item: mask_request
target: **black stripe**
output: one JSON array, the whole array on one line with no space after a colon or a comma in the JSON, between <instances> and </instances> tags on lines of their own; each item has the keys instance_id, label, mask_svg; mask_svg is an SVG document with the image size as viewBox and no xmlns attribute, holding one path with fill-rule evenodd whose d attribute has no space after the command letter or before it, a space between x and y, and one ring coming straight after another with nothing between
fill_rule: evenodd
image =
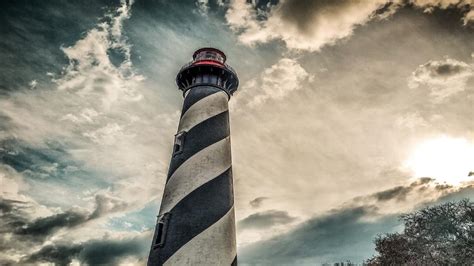
<instances>
[{"instance_id":1,"label":"black stripe","mask_svg":"<svg viewBox=\"0 0 474 266\"><path fill-rule=\"evenodd\" d=\"M167 181L178 167L192 156L201 150L221 140L230 135L229 118L229 111L224 112L209 118L194 127L186 133L184 140L184 144L182 152L172 157L168 173Z\"/></svg>"},{"instance_id":2,"label":"black stripe","mask_svg":"<svg viewBox=\"0 0 474 266\"><path fill-rule=\"evenodd\" d=\"M181 116L182 117L185 112L193 105L200 100L208 96L223 90L210 86L196 86L190 90L184 100Z\"/></svg>"},{"instance_id":3,"label":"black stripe","mask_svg":"<svg viewBox=\"0 0 474 266\"><path fill-rule=\"evenodd\" d=\"M236 256L231 264L231 266L237 266L237 256Z\"/></svg>"},{"instance_id":4,"label":"black stripe","mask_svg":"<svg viewBox=\"0 0 474 266\"><path fill-rule=\"evenodd\" d=\"M198 188L189 194L176 205L170 212L171 214L166 234L166 241L163 247L151 250L148 265L161 265L169 258L180 248L193 238L208 228L224 216L233 207L233 190L232 171L230 167L227 171Z\"/></svg>"}]
</instances>

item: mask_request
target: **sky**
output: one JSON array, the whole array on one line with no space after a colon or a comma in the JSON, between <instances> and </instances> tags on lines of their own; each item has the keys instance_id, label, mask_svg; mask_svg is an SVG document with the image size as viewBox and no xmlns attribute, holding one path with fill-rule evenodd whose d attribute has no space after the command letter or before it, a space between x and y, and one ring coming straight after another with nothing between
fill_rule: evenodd
<instances>
[{"instance_id":1,"label":"sky","mask_svg":"<svg viewBox=\"0 0 474 266\"><path fill-rule=\"evenodd\" d=\"M313 265L349 260L360 263L375 254L373 240L378 234L401 231L402 225L398 215L427 206L474 196L474 2L470 0L271 0L264 1L212 0L181 1L149 0L123 1L119 0L49 1L6 0L0 3L0 214L0 264L46 263L81 265L144 265L149 251L183 99L174 82L180 67L189 61L194 50L207 46L222 49L240 78L240 86L230 101L232 149L239 265Z\"/></svg>"}]
</instances>

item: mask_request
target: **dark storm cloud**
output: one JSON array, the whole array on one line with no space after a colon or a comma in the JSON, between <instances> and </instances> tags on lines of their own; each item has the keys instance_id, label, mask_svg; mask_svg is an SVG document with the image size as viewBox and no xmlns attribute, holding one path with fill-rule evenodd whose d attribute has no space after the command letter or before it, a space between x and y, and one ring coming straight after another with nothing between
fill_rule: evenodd
<instances>
[{"instance_id":1,"label":"dark storm cloud","mask_svg":"<svg viewBox=\"0 0 474 266\"><path fill-rule=\"evenodd\" d=\"M135 238L127 238L119 240L104 239L87 241L87 242L79 244L75 244L59 243L45 246L38 251L22 259L22 262L27 263L38 263L45 262L54 263L60 265L66 265L72 262L74 258L87 265L112 265L116 264L125 257L132 256L138 258L144 258L148 247L147 242L145 237L137 237Z\"/></svg>"},{"instance_id":2,"label":"dark storm cloud","mask_svg":"<svg viewBox=\"0 0 474 266\"><path fill-rule=\"evenodd\" d=\"M18 251L20 246L22 245L17 235L10 236L10 234L14 232L15 229L19 229L26 225L29 222L28 217L28 213L26 210L29 205L25 202L0 198L0 254L8 254L10 250L14 250ZM0 258L0 265L9 265L11 262L3 261L1 260L6 258Z\"/></svg>"},{"instance_id":3,"label":"dark storm cloud","mask_svg":"<svg viewBox=\"0 0 474 266\"><path fill-rule=\"evenodd\" d=\"M420 178L410 184L410 186L418 186L430 183L431 182L435 181L435 179L428 177L424 177Z\"/></svg>"},{"instance_id":4,"label":"dark storm cloud","mask_svg":"<svg viewBox=\"0 0 474 266\"><path fill-rule=\"evenodd\" d=\"M49 245L42 248L42 249L26 258L22 261L25 263L29 263L48 262L53 263L57 265L67 265L71 263L73 258L82 250L82 245L74 245L70 246L66 245Z\"/></svg>"},{"instance_id":5,"label":"dark storm cloud","mask_svg":"<svg viewBox=\"0 0 474 266\"><path fill-rule=\"evenodd\" d=\"M238 222L238 226L242 229L257 229L268 228L277 225L290 223L296 220L296 218L291 216L285 211L271 210L267 210L269 211L260 212L252 214Z\"/></svg>"},{"instance_id":6,"label":"dark storm cloud","mask_svg":"<svg viewBox=\"0 0 474 266\"><path fill-rule=\"evenodd\" d=\"M116 263L119 259L125 256L131 256L144 257L146 252L148 251L148 238L142 237L144 238L136 238L120 240L112 240L90 241L85 244L83 249L78 256L80 260L90 265L97 265L112 264Z\"/></svg>"},{"instance_id":7,"label":"dark storm cloud","mask_svg":"<svg viewBox=\"0 0 474 266\"><path fill-rule=\"evenodd\" d=\"M0 214L3 218L3 216L11 213L16 209L21 208L21 204L22 205L26 203L21 201L16 200L12 200L4 199L0 198Z\"/></svg>"},{"instance_id":8,"label":"dark storm cloud","mask_svg":"<svg viewBox=\"0 0 474 266\"><path fill-rule=\"evenodd\" d=\"M299 264L310 264L348 260L355 262L362 262L362 260L371 255L371 249L373 251L372 238L378 234L383 232L392 231L397 221L396 217L389 216L374 222L363 221L363 217L374 214L376 208L372 206L359 207L337 210L325 216L311 219L289 232L271 239L259 242L243 249L240 256L242 262L252 264L276 265Z\"/></svg>"},{"instance_id":9,"label":"dark storm cloud","mask_svg":"<svg viewBox=\"0 0 474 266\"><path fill-rule=\"evenodd\" d=\"M17 241L22 243L35 242L41 243L61 229L70 229L86 223L94 219L100 218L106 214L122 210L127 207L126 203L117 199L112 198L105 195L97 195L95 199L96 201L96 207L92 212L88 213L84 211L74 210L69 210L49 216L42 217L32 220L28 218L27 208L31 208L30 203L25 202L0 199L0 207L2 222L1 221L2 228L0 232L0 250L4 250L11 249L11 240ZM5 233L13 233L12 239L7 238Z\"/></svg>"},{"instance_id":10,"label":"dark storm cloud","mask_svg":"<svg viewBox=\"0 0 474 266\"><path fill-rule=\"evenodd\" d=\"M15 200L11 200L0 198L0 226L1 224L0 231L0 235L11 232L13 228L20 228L25 225L28 221L26 212L23 210L27 207L27 203L25 202ZM7 248L5 241L7 240L0 236L0 251Z\"/></svg>"},{"instance_id":11,"label":"dark storm cloud","mask_svg":"<svg viewBox=\"0 0 474 266\"><path fill-rule=\"evenodd\" d=\"M453 188L453 186L448 184L439 184L435 186L435 189L441 191Z\"/></svg>"},{"instance_id":12,"label":"dark storm cloud","mask_svg":"<svg viewBox=\"0 0 474 266\"><path fill-rule=\"evenodd\" d=\"M31 202L27 202L12 200L0 199L0 251L4 254L9 254L13 252L24 255L28 254L54 235L57 231L62 230L66 231L81 226L85 226L90 221L102 217L107 214L112 212L121 210L126 207L126 203L104 195L96 196L96 208L90 213L80 210L69 210L48 216L35 219L31 219L31 212L39 206ZM95 265L103 263L112 263L115 261L114 257L118 258L124 255L133 255L143 248L143 243L147 243L143 238L139 244L137 239L113 240L90 241L83 244L74 244L65 242L59 245L49 245L44 247L39 251L32 255L24 258L23 262L28 263L49 262L61 265L66 265L71 262L71 259L76 257L90 265ZM1 265L15 264L19 262L0 261Z\"/></svg>"},{"instance_id":13,"label":"dark storm cloud","mask_svg":"<svg viewBox=\"0 0 474 266\"><path fill-rule=\"evenodd\" d=\"M258 197L254 199L249 202L249 205L254 208L257 208L261 206L264 201L269 198L267 197Z\"/></svg>"},{"instance_id":14,"label":"dark storm cloud","mask_svg":"<svg viewBox=\"0 0 474 266\"><path fill-rule=\"evenodd\" d=\"M395 198L398 200L404 200L406 196L412 189L412 187L411 187L398 186L391 189L376 193L372 196L375 198L379 201L385 201L390 200Z\"/></svg>"},{"instance_id":15,"label":"dark storm cloud","mask_svg":"<svg viewBox=\"0 0 474 266\"><path fill-rule=\"evenodd\" d=\"M399 186L386 190L378 192L370 196L376 199L378 201L386 201L394 199L401 201L401 200L405 200L407 195L414 189L417 187L419 187L434 181L432 178L424 177L426 178L421 178L411 183L410 185L406 186Z\"/></svg>"},{"instance_id":16,"label":"dark storm cloud","mask_svg":"<svg viewBox=\"0 0 474 266\"><path fill-rule=\"evenodd\" d=\"M398 186L385 190L377 192L367 196L358 197L353 200L357 201L363 199L374 199L378 202L383 202L393 200L401 201L405 200L407 195L416 189L421 189L425 188L428 184L433 182L435 180L428 177L420 178L408 185L402 186Z\"/></svg>"},{"instance_id":17,"label":"dark storm cloud","mask_svg":"<svg viewBox=\"0 0 474 266\"><path fill-rule=\"evenodd\" d=\"M14 232L19 235L28 235L31 239L35 239L37 237L41 239L52 234L58 230L62 228L70 228L76 226L85 222L88 220L88 216L86 213L82 213L73 211L66 211L66 212L42 218L37 219L16 229Z\"/></svg>"}]
</instances>

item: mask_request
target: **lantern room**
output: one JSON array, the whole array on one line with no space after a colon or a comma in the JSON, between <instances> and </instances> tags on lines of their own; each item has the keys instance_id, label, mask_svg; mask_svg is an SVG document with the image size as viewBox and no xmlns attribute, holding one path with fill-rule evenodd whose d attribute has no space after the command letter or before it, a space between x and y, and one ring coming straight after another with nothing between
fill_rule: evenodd
<instances>
[{"instance_id":1,"label":"lantern room","mask_svg":"<svg viewBox=\"0 0 474 266\"><path fill-rule=\"evenodd\" d=\"M193 59L194 63L199 63L203 61L210 61L217 62L223 65L225 63L226 59L226 58L225 54L221 51L215 48L202 48L198 50L193 54Z\"/></svg>"},{"instance_id":2,"label":"lantern room","mask_svg":"<svg viewBox=\"0 0 474 266\"><path fill-rule=\"evenodd\" d=\"M201 48L194 52L192 61L182 67L176 78L176 84L178 85L179 89L183 91L184 96L188 90L200 86L213 86L221 89L228 94L229 98L237 88L239 83L236 72L230 66L226 64L226 57L223 52L215 48L205 47L207 48Z\"/></svg>"}]
</instances>

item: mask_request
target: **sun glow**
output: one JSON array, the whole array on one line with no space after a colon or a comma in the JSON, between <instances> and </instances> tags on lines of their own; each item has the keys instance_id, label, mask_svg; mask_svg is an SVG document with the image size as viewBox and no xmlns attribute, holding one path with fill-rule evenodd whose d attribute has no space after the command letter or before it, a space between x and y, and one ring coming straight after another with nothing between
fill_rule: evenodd
<instances>
[{"instance_id":1,"label":"sun glow","mask_svg":"<svg viewBox=\"0 0 474 266\"><path fill-rule=\"evenodd\" d=\"M439 182L444 182L449 184L456 185L474 178L470 173L474 172L474 143L462 138L453 138L446 136L442 136L437 138L426 140L415 147L410 156L405 162L404 166L412 171L415 177L429 177L433 178Z\"/></svg>"}]
</instances>

